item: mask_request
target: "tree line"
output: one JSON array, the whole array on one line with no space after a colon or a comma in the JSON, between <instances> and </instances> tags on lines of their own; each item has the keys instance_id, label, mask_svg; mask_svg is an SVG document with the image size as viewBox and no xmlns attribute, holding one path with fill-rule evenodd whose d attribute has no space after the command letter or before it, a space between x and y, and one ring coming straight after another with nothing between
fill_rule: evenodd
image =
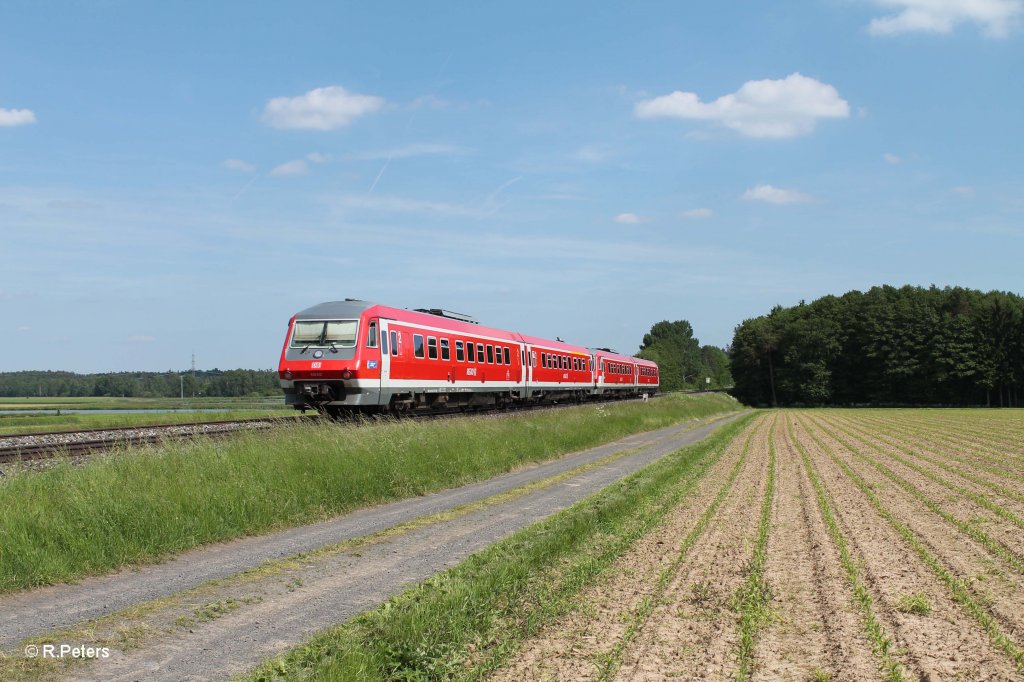
<instances>
[{"instance_id":1,"label":"tree line","mask_svg":"<svg viewBox=\"0 0 1024 682\"><path fill-rule=\"evenodd\" d=\"M840 296L829 296L788 308L777 306L766 315L744 321L736 328L729 354L735 385L732 393L745 403L760 405L831 404L1018 406L1024 371L1024 299L1016 294L995 291L987 292L957 287L936 288L879 286L866 292L852 291Z\"/></svg>"},{"instance_id":2,"label":"tree line","mask_svg":"<svg viewBox=\"0 0 1024 682\"><path fill-rule=\"evenodd\" d=\"M723 388L732 385L728 356L722 349L709 345L701 346L699 340L695 338L691 324L686 320L672 322L662 321L654 325L644 337L642 346L636 356L659 363L660 390L667 391L695 388Z\"/></svg>"},{"instance_id":3,"label":"tree line","mask_svg":"<svg viewBox=\"0 0 1024 682\"><path fill-rule=\"evenodd\" d=\"M130 372L83 374L59 371L28 371L0 373L0 396L7 397L137 397L144 398L192 396L235 397L278 396L281 389L276 371L239 369L222 371L214 369L192 372Z\"/></svg>"}]
</instances>

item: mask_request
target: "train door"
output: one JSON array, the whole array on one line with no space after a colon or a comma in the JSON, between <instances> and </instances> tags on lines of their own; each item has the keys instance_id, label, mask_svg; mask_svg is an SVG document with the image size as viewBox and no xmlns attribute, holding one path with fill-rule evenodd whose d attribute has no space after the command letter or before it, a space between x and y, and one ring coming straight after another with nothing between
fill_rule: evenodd
<instances>
[{"instance_id":1,"label":"train door","mask_svg":"<svg viewBox=\"0 0 1024 682\"><path fill-rule=\"evenodd\" d=\"M381 328L383 321L377 318L370 318L368 325L363 353L365 372L360 382L360 390L367 394L371 391L377 393L379 405L380 391L384 369L384 364L387 358L386 341L384 334Z\"/></svg>"},{"instance_id":2,"label":"train door","mask_svg":"<svg viewBox=\"0 0 1024 682\"><path fill-rule=\"evenodd\" d=\"M382 319L380 323L381 329L381 391L386 388L391 377L391 342L390 331L386 319Z\"/></svg>"}]
</instances>

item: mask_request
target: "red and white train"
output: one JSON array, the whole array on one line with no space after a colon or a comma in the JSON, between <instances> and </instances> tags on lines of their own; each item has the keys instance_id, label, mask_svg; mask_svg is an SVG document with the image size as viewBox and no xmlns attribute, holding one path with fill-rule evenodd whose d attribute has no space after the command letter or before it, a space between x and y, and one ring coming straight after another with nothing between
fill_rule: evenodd
<instances>
[{"instance_id":1,"label":"red and white train","mask_svg":"<svg viewBox=\"0 0 1024 682\"><path fill-rule=\"evenodd\" d=\"M298 409L313 409L335 415L348 411L388 411L395 413L418 410L453 409L654 394L660 385L657 364L604 349L594 349L481 326L473 318L437 309L404 310L353 299L323 303L293 315L280 359L279 376L287 403Z\"/></svg>"}]
</instances>

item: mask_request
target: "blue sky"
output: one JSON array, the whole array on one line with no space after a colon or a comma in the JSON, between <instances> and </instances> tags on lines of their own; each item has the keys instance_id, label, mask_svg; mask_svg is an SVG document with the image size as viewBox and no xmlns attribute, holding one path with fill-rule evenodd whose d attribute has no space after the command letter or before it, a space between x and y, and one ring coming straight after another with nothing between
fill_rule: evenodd
<instances>
[{"instance_id":1,"label":"blue sky","mask_svg":"<svg viewBox=\"0 0 1024 682\"><path fill-rule=\"evenodd\" d=\"M635 353L644 333L658 320L689 319L702 342L726 346L735 325L772 307L889 282L1023 291L1024 215L1024 0L821 0L817 2L729 3L158 3L109 1L69 3L7 2L0 5L0 358L0 369L159 370L187 368L193 351L201 368L274 367L291 313L322 301L354 296L402 307L446 307L495 326Z\"/></svg>"}]
</instances>

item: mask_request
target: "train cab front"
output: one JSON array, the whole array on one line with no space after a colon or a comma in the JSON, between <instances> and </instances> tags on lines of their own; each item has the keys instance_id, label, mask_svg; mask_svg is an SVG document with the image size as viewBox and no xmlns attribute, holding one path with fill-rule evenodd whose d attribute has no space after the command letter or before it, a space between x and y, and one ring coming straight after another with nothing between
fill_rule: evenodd
<instances>
[{"instance_id":1,"label":"train cab front","mask_svg":"<svg viewBox=\"0 0 1024 682\"><path fill-rule=\"evenodd\" d=\"M357 340L359 332L359 318L353 319L293 319L279 365L279 376L287 404L301 410L311 409L330 414L339 414L347 408L359 406L364 400L358 385L359 363Z\"/></svg>"}]
</instances>

